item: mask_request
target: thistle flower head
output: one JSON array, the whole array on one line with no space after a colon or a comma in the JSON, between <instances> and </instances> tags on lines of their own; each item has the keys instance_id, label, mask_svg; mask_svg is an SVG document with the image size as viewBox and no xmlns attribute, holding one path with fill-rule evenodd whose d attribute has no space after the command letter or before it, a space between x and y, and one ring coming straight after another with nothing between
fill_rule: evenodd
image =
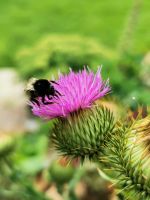
<instances>
[{"instance_id":1,"label":"thistle flower head","mask_svg":"<svg viewBox=\"0 0 150 200\"><path fill-rule=\"evenodd\" d=\"M69 117L65 118L58 118L55 124L51 138L54 145L57 150L61 155L68 156L70 159L79 158L83 161L87 158L87 159L92 160L96 160L101 154L104 148L105 144L105 142L110 135L113 131L115 122L114 119L113 114L106 108L99 106L95 106L89 109L79 111L70 115Z\"/></svg>"},{"instance_id":2,"label":"thistle flower head","mask_svg":"<svg viewBox=\"0 0 150 200\"><path fill-rule=\"evenodd\" d=\"M96 100L101 98L107 94L110 90L110 88L108 84L108 81L103 81L101 77L101 72L99 68L97 72L95 75L92 71L85 69L84 68L83 70L76 73L71 70L69 74L65 75L60 75L58 80L57 81L58 84L53 84L54 88L61 94L57 97L58 98L54 97L50 100L46 99L47 103L49 101L53 103L51 104L46 105L42 103L40 99L39 100L40 106L39 106L35 104L31 104L33 113L38 116L46 119L50 119L58 117L67 117L68 115L81 109L90 108L91 106Z\"/></svg>"},{"instance_id":3,"label":"thistle flower head","mask_svg":"<svg viewBox=\"0 0 150 200\"><path fill-rule=\"evenodd\" d=\"M45 105L42 100L39 96L38 101L39 105L31 103L33 113L38 116L47 119L57 118L52 132L51 139L56 148L62 155L67 156L71 158L81 158L82 161L86 158L93 160L101 153L102 146L104 145L105 138L109 136L107 135L112 132L114 127L114 119L112 114L109 110L104 108L95 101L101 98L107 94L110 90L110 88L107 81L103 81L101 77L101 71L99 68L96 74L91 71L85 68L77 73L76 73L71 70L69 74L65 75L60 75L58 80L54 82L52 81L50 82L53 86L57 94L60 94L55 97L55 95L49 100L46 96L45 99L46 102L50 101L52 103Z\"/></svg>"}]
</instances>

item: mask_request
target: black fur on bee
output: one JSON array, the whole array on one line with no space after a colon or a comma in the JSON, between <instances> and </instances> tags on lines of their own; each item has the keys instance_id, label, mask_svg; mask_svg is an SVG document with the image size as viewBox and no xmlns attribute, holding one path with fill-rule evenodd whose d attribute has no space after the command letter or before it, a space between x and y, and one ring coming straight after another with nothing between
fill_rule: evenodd
<instances>
[{"instance_id":1,"label":"black fur on bee","mask_svg":"<svg viewBox=\"0 0 150 200\"><path fill-rule=\"evenodd\" d=\"M54 81L49 81L45 79L38 79L32 78L28 84L26 90L27 95L28 95L31 102L38 105L39 107L40 105L40 104L38 100L38 97L41 97L41 100L44 105L53 104L53 102L47 101L45 99L46 96L49 100L51 100L54 98L52 97L58 97L62 95L56 90L52 84L53 82L53 84L57 84L58 86L58 83Z\"/></svg>"}]
</instances>

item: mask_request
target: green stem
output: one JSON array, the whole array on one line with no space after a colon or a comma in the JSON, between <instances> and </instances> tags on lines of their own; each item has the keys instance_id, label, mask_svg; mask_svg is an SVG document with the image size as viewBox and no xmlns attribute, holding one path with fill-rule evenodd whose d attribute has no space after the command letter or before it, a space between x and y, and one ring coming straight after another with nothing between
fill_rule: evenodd
<instances>
[{"instance_id":1,"label":"green stem","mask_svg":"<svg viewBox=\"0 0 150 200\"><path fill-rule=\"evenodd\" d=\"M130 13L128 18L127 23L124 29L123 34L120 40L119 47L118 46L119 53L120 55L124 55L125 53L129 52L130 49L132 45L133 41L134 34L137 27L138 21L138 20L140 13L142 2L144 0L134 0L133 2L133 6Z\"/></svg>"}]
</instances>

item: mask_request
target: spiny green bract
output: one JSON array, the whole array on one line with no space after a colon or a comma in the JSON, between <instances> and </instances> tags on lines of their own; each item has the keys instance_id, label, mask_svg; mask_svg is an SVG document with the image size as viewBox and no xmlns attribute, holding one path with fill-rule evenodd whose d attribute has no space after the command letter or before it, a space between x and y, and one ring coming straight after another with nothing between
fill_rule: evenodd
<instances>
[{"instance_id":1,"label":"spiny green bract","mask_svg":"<svg viewBox=\"0 0 150 200\"><path fill-rule=\"evenodd\" d=\"M57 150L63 155L68 156L72 158L77 158L77 157L81 158L82 162L85 158L87 158L91 160L97 160L97 158L101 153L103 149L102 148L104 142L107 135L113 131L114 125L114 119L112 113L106 108L101 107L96 105L95 104L92 108L84 110L81 110L73 113L67 118L59 118L55 124L55 126L53 130L52 139L53 142Z\"/></svg>"},{"instance_id":2,"label":"spiny green bract","mask_svg":"<svg viewBox=\"0 0 150 200\"><path fill-rule=\"evenodd\" d=\"M107 141L105 147L105 151L103 156L101 156L100 161L104 166L105 172L113 178L117 186L121 191L127 199L150 200L150 170L149 143L146 137L150 132L150 117L144 119L136 121L130 126L126 126L121 123L116 125L115 129L111 138L111 140Z\"/></svg>"}]
</instances>

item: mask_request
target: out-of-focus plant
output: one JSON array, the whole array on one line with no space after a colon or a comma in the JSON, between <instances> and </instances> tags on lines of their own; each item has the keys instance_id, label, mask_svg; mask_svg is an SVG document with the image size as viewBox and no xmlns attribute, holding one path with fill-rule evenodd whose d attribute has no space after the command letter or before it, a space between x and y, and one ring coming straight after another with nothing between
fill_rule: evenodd
<instances>
[{"instance_id":1,"label":"out-of-focus plant","mask_svg":"<svg viewBox=\"0 0 150 200\"><path fill-rule=\"evenodd\" d=\"M118 48L119 52L118 52L121 57L123 55L130 52L131 51L134 40L134 36L136 31L139 18L140 13L143 0L134 0L133 3L131 10L128 16L127 23L126 21L125 27L123 31L123 33L120 39L119 46Z\"/></svg>"},{"instance_id":2,"label":"out-of-focus plant","mask_svg":"<svg viewBox=\"0 0 150 200\"><path fill-rule=\"evenodd\" d=\"M147 76L144 74L148 72L146 65L141 64L143 58L143 54L135 54L134 50L135 48L135 36L137 31L141 13L142 9L143 0L134 0L132 5L131 10L128 16L127 21L123 30L123 32L120 38L118 46L118 62L116 63L116 67L119 72L120 70L121 78L121 82L116 86L121 88L122 89L119 88L119 94L124 100L124 102L127 102L130 107L133 107L132 97L135 97L137 102L143 104L147 104L149 103L148 94L149 92L147 88L143 86L143 83L147 85ZM114 88L115 89L114 85L112 80L113 89ZM143 81L143 77L145 77L145 81ZM122 84L122 82L124 82L127 84Z\"/></svg>"},{"instance_id":3,"label":"out-of-focus plant","mask_svg":"<svg viewBox=\"0 0 150 200\"><path fill-rule=\"evenodd\" d=\"M46 195L38 190L38 189L34 184L37 174L41 171L46 169L48 165L48 156L46 156L48 143L47 141L47 137L42 134L35 134L31 133L29 134L19 135L15 136L13 133L13 137L7 134L0 135L0 192L0 199L7 200L30 200L34 199L41 200L48 200L51 198L46 198ZM47 132L46 128L42 127L39 131L43 130L43 131ZM49 131L49 126L48 129Z\"/></svg>"},{"instance_id":4,"label":"out-of-focus plant","mask_svg":"<svg viewBox=\"0 0 150 200\"><path fill-rule=\"evenodd\" d=\"M107 48L99 44L96 40L86 37L84 37L76 35L63 35L59 34L61 35L50 35L46 36L40 40L37 44L30 48L25 48L19 51L16 56L16 59L19 71L21 71L24 76L31 76L33 72L38 74L43 73L47 70L52 70L52 68L60 66L65 66L59 70L66 72L66 68L68 67L72 67L74 69L79 69L83 67L85 65L92 65L96 63L98 64L102 64L98 62L100 62L100 58L113 58L115 57L115 53Z\"/></svg>"},{"instance_id":5,"label":"out-of-focus plant","mask_svg":"<svg viewBox=\"0 0 150 200\"><path fill-rule=\"evenodd\" d=\"M140 120L136 115L136 119L126 116L124 119L120 120L115 119L113 113L106 107L102 106L101 99L104 96L110 91L110 87L107 81L103 81L99 70L96 75L91 71L84 70L77 73L71 72L67 75L60 75L56 88L62 95L57 99L53 99L53 105L43 105L39 98L40 108L36 105L32 104L32 109L34 114L40 117L47 118L45 119L57 118L51 137L57 151L72 160L75 159L80 159L82 163L87 159L93 162L97 162L99 165L99 172L101 176L106 178L114 184L118 190L118 193L122 193L126 199L150 200L150 173L149 169L150 161L149 152L150 146L149 142L150 126L150 115ZM98 104L96 100L100 100Z\"/></svg>"},{"instance_id":6,"label":"out-of-focus plant","mask_svg":"<svg viewBox=\"0 0 150 200\"><path fill-rule=\"evenodd\" d=\"M23 133L32 129L31 124L29 126L26 104L26 100L24 92L24 84L19 79L18 75L15 70L9 68L5 69L4 68L0 70L0 128L0 199L5 200L29 200L33 199L42 200L46 200L45 195L41 193L36 190L33 184L33 177L37 172L45 167L45 154L47 147L45 140L46 136L30 133L30 135ZM41 163L41 165L38 164Z\"/></svg>"},{"instance_id":7,"label":"out-of-focus plant","mask_svg":"<svg viewBox=\"0 0 150 200\"><path fill-rule=\"evenodd\" d=\"M69 182L73 176L74 172L75 174L75 168L71 165L67 165L69 166L61 164L61 162L58 162L54 161L51 165L49 169L50 174L53 181L57 183L57 184L62 186L65 183Z\"/></svg>"},{"instance_id":8,"label":"out-of-focus plant","mask_svg":"<svg viewBox=\"0 0 150 200\"><path fill-rule=\"evenodd\" d=\"M116 196L114 187L112 187L110 181L104 180L104 179L99 177L98 171L96 167L96 164L90 163L84 163L84 166L86 169L84 173L84 176L81 177L80 181L75 189L75 192L79 199L84 200L97 200L101 199L112 200L118 200L117 196ZM88 165L88 169L87 167Z\"/></svg>"},{"instance_id":9,"label":"out-of-focus plant","mask_svg":"<svg viewBox=\"0 0 150 200\"><path fill-rule=\"evenodd\" d=\"M145 56L143 60L142 61L140 73L140 77L144 85L148 86L150 89L150 52L148 52Z\"/></svg>"}]
</instances>

